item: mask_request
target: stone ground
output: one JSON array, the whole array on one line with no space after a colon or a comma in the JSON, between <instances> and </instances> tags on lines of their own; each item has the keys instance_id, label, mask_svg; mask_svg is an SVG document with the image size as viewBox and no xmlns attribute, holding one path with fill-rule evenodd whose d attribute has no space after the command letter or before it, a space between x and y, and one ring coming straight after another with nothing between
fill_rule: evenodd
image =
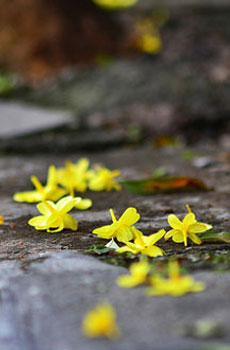
<instances>
[{"instance_id":1,"label":"stone ground","mask_svg":"<svg viewBox=\"0 0 230 350\"><path fill-rule=\"evenodd\" d=\"M146 233L151 233L162 227L168 230L167 215L173 212L182 217L185 213L185 204L189 203L201 221L211 223L216 231L229 231L230 208L229 195L230 191L229 180L229 148L211 146L192 149L196 154L195 159L183 160L184 149L180 147L157 149L150 145L140 147L125 147L100 153L78 153L68 154L68 159L75 161L85 155L93 162L102 163L111 168L121 168L123 178L134 178L150 174L154 168L163 168L169 173L196 176L204 180L209 187L214 187L213 191L203 193L171 194L145 196L133 195L125 191L108 193L97 193L89 192L84 195L93 199L93 206L89 211L73 212L73 216L79 220L79 228L77 232L68 231L53 234L37 231L28 225L28 219L37 214L36 205L14 203L11 196L17 191L23 191L31 188L29 179L31 174L35 174L44 181L48 165L53 164L60 166L64 163L67 155L36 155L32 157L20 155L1 155L1 191L0 212L5 218L5 223L1 226L0 259L1 288L0 339L1 349L8 350L29 349L48 350L53 349L68 350L125 349L188 350L211 349L210 344L218 343L225 344L230 343L230 321L229 304L230 278L229 269L230 265L229 244L206 244L186 247L172 243L159 242L168 254L178 256L181 262L196 279L204 281L208 286L205 292L177 298L169 297L147 298L142 287L129 290L119 288L116 284L116 278L126 272L125 268L120 266L130 263L111 254L100 256L91 256L83 254L92 244L105 243L91 234L93 228L111 222L108 210L111 206L119 216L128 206L135 206L141 214L141 219L137 226ZM116 308L119 323L123 333L121 340L112 342L103 339L91 340L84 337L81 333L81 323L83 315L98 302L107 298ZM197 333L197 323L207 320L212 323L211 329L202 336ZM203 158L208 165L205 169L197 167Z\"/></svg>"},{"instance_id":2,"label":"stone ground","mask_svg":"<svg viewBox=\"0 0 230 350\"><path fill-rule=\"evenodd\" d=\"M118 216L129 206L136 206L142 217L136 227L148 234L161 228L168 229L167 218L171 212L183 217L186 212L185 204L189 204L199 220L211 223L215 232L230 231L230 160L229 115L230 111L229 94L229 27L230 11L226 9L186 11L172 17L162 33L164 48L161 54L154 58L145 56L126 60L112 61L105 67L97 67L82 71L78 69L65 71L59 76L36 89L20 86L15 88L0 105L1 121L4 126L0 132L0 214L6 219L0 230L0 350L207 350L229 350L230 338L230 262L229 243L204 243L200 246L190 245L186 248L179 244L161 241L159 245L167 252L167 257L152 260L163 264L171 256L176 256L184 268L198 280L204 281L208 287L204 292L177 298L169 297L147 298L143 287L127 290L120 288L116 285L116 277L125 273L132 259L111 252L103 255L85 253L94 244L104 244L104 240L99 239L91 233L94 228L110 223L109 208L113 208ZM154 170L160 169L170 174L198 177L204 181L211 190L206 192L148 195L133 195L124 189L120 192L102 193L88 192L83 195L93 199L93 207L87 211L73 211L73 215L79 222L79 229L75 232L67 230L60 233L39 232L28 225L28 220L38 212L35 205L15 203L12 198L15 192L31 189L30 176L35 175L44 182L48 167L51 163L61 167L67 159L75 161L84 156L88 157L92 163L100 163L112 169L122 169L121 179L133 179L151 175ZM104 339L86 339L81 332L81 324L84 314L97 303L105 299L109 300L117 309L118 323L123 333L120 340L112 342ZM176 146L157 148L152 139L165 134L180 138ZM31 106L31 103L53 109L44 111ZM66 117L66 113L75 117L74 124ZM24 101L24 106L17 107L19 102Z\"/></svg>"}]
</instances>

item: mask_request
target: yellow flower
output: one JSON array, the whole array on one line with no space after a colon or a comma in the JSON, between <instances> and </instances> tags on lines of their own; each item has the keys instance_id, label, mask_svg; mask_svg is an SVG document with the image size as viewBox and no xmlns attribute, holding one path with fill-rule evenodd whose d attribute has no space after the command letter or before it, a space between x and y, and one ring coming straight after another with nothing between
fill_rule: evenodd
<instances>
[{"instance_id":1,"label":"yellow flower","mask_svg":"<svg viewBox=\"0 0 230 350\"><path fill-rule=\"evenodd\" d=\"M98 237L106 239L117 238L118 241L123 242L127 242L133 239L134 237L135 232L138 231L133 225L140 219L140 214L138 214L136 209L134 208L128 208L123 214L120 218L121 219L117 220L112 209L110 209L110 213L112 218L113 223L111 225L107 225L96 229L92 232L97 235L98 235Z\"/></svg>"},{"instance_id":2,"label":"yellow flower","mask_svg":"<svg viewBox=\"0 0 230 350\"><path fill-rule=\"evenodd\" d=\"M29 225L34 226L38 230L47 230L47 232L60 232L65 228L70 229L76 231L78 227L78 222L69 214L67 214L70 210L74 208L79 200L71 196L67 196L58 201L55 205L52 201L45 201L37 205L37 208L43 215L35 217L29 220Z\"/></svg>"},{"instance_id":3,"label":"yellow flower","mask_svg":"<svg viewBox=\"0 0 230 350\"><path fill-rule=\"evenodd\" d=\"M84 158L82 158L75 164L69 161L66 162L66 166L65 168L61 168L57 170L58 183L62 185L72 196L74 196L74 192L75 190L79 192L85 192L87 189L88 171L89 163L88 159Z\"/></svg>"},{"instance_id":4,"label":"yellow flower","mask_svg":"<svg viewBox=\"0 0 230 350\"><path fill-rule=\"evenodd\" d=\"M3 224L4 222L4 217L2 216L0 216L0 224Z\"/></svg>"},{"instance_id":5,"label":"yellow flower","mask_svg":"<svg viewBox=\"0 0 230 350\"><path fill-rule=\"evenodd\" d=\"M118 338L120 334L120 330L116 323L116 314L115 310L112 305L107 302L101 303L103 304L98 304L95 308L87 312L87 313L84 317L82 324L82 331L86 337L107 337L111 339Z\"/></svg>"},{"instance_id":6,"label":"yellow flower","mask_svg":"<svg viewBox=\"0 0 230 350\"><path fill-rule=\"evenodd\" d=\"M106 9L111 10L121 9L133 6L138 0L93 0L93 2L101 7Z\"/></svg>"},{"instance_id":7,"label":"yellow flower","mask_svg":"<svg viewBox=\"0 0 230 350\"><path fill-rule=\"evenodd\" d=\"M158 275L153 276L150 280L151 286L146 293L150 296L171 295L177 297L189 293L202 292L205 288L205 284L202 282L195 282L192 277L188 275L180 276L179 265L177 261L170 261L168 268L168 274L169 278L165 279Z\"/></svg>"},{"instance_id":8,"label":"yellow flower","mask_svg":"<svg viewBox=\"0 0 230 350\"><path fill-rule=\"evenodd\" d=\"M159 34L144 34L139 40L139 46L142 51L147 53L150 54L155 54L160 52L162 48L162 42L160 37Z\"/></svg>"},{"instance_id":9,"label":"yellow flower","mask_svg":"<svg viewBox=\"0 0 230 350\"><path fill-rule=\"evenodd\" d=\"M186 206L188 210L189 214L187 214L183 220L184 221L180 221L176 216L177 215L172 214L168 216L168 222L169 224L173 229L167 232L165 236L166 240L172 237L173 241L177 243L181 243L184 242L184 245L187 246L187 239L190 238L193 242L197 244L201 244L201 240L196 234L204 232L212 228L212 225L206 224L207 223L202 223L197 221L189 206L187 204Z\"/></svg>"},{"instance_id":10,"label":"yellow flower","mask_svg":"<svg viewBox=\"0 0 230 350\"><path fill-rule=\"evenodd\" d=\"M32 175L31 180L35 187L37 189L33 191L22 192L16 193L13 198L15 201L20 202L27 202L31 203L40 202L45 200L49 200L56 201L62 197L66 194L66 191L57 186L56 171L56 170L55 166L50 166L48 172L47 183L44 187L37 178L37 177Z\"/></svg>"},{"instance_id":11,"label":"yellow flower","mask_svg":"<svg viewBox=\"0 0 230 350\"><path fill-rule=\"evenodd\" d=\"M149 263L146 261L139 261L141 262L131 264L130 269L130 275L119 276L117 280L117 284L121 287L126 288L131 288L146 282L148 273L149 273L150 269Z\"/></svg>"},{"instance_id":12,"label":"yellow flower","mask_svg":"<svg viewBox=\"0 0 230 350\"><path fill-rule=\"evenodd\" d=\"M149 236L147 236L143 235L140 231L136 230L135 234L136 238L135 237L134 243L130 242L127 242L126 245L116 250L116 252L120 253L129 252L136 254L141 253L142 255L146 255L151 257L155 257L164 255L165 253L162 249L156 246L155 247L155 243L163 237L165 233L165 229L161 229L156 233Z\"/></svg>"},{"instance_id":13,"label":"yellow flower","mask_svg":"<svg viewBox=\"0 0 230 350\"><path fill-rule=\"evenodd\" d=\"M138 41L137 43L140 49L141 50L149 54L156 54L160 52L162 48L162 41L158 30L158 26L155 23L153 18L149 17L148 17L143 20L139 21L137 24L137 31L139 36Z\"/></svg>"},{"instance_id":14,"label":"yellow flower","mask_svg":"<svg viewBox=\"0 0 230 350\"><path fill-rule=\"evenodd\" d=\"M94 172L92 172L90 177L89 180L89 189L93 191L108 191L108 192L114 189L114 190L119 191L121 190L121 186L113 179L118 176L119 176L121 172L119 170L111 171L109 169L105 168L99 168Z\"/></svg>"}]
</instances>

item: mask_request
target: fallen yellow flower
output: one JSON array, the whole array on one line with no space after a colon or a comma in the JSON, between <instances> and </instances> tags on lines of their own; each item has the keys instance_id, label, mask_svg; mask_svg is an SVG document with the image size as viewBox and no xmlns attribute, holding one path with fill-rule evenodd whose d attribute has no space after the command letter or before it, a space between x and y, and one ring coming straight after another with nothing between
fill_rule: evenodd
<instances>
[{"instance_id":1,"label":"fallen yellow flower","mask_svg":"<svg viewBox=\"0 0 230 350\"><path fill-rule=\"evenodd\" d=\"M88 174L89 160L85 158L82 158L75 164L69 161L66 162L66 166L67 167L58 169L57 172L58 183L60 184L67 190L70 195L74 196L74 192L76 191L81 192L85 192L87 189Z\"/></svg>"},{"instance_id":2,"label":"fallen yellow flower","mask_svg":"<svg viewBox=\"0 0 230 350\"><path fill-rule=\"evenodd\" d=\"M2 216L0 216L0 224L3 224L4 222L4 217Z\"/></svg>"},{"instance_id":3,"label":"fallen yellow flower","mask_svg":"<svg viewBox=\"0 0 230 350\"><path fill-rule=\"evenodd\" d=\"M161 277L160 275L156 275L150 278L151 287L147 291L147 295L150 296L171 295L175 297L178 297L188 293L194 293L203 291L205 288L205 284L202 282L195 282L192 277L188 275L180 276L180 270L179 265L177 261L170 261L168 268L168 274L169 278L167 279Z\"/></svg>"},{"instance_id":4,"label":"fallen yellow flower","mask_svg":"<svg viewBox=\"0 0 230 350\"><path fill-rule=\"evenodd\" d=\"M78 227L78 222L69 214L67 214L70 210L74 208L79 200L71 196L67 196L60 200L55 204L51 201L45 201L38 204L37 208L43 215L35 217L29 220L29 225L34 226L38 230L47 230L47 232L61 232L64 228L69 229L76 231Z\"/></svg>"},{"instance_id":5,"label":"fallen yellow flower","mask_svg":"<svg viewBox=\"0 0 230 350\"><path fill-rule=\"evenodd\" d=\"M116 314L115 310L112 305L107 302L102 303L97 305L94 309L87 312L82 322L82 331L86 337L107 337L111 339L117 339L120 335L120 330L116 323Z\"/></svg>"},{"instance_id":6,"label":"fallen yellow flower","mask_svg":"<svg viewBox=\"0 0 230 350\"><path fill-rule=\"evenodd\" d=\"M56 201L58 200L66 194L66 190L63 189L57 186L56 170L55 166L50 166L48 172L47 183L44 187L39 181L36 176L31 176L31 180L34 185L36 189L37 190L24 192L19 192L14 195L13 199L18 202L26 202L33 203L40 202L45 200L49 200Z\"/></svg>"},{"instance_id":7,"label":"fallen yellow flower","mask_svg":"<svg viewBox=\"0 0 230 350\"><path fill-rule=\"evenodd\" d=\"M194 213L193 213L188 205L186 205L187 208L189 213L188 213L182 221L179 220L176 215L172 214L168 216L168 222L169 224L173 229L167 232L165 236L166 240L172 237L173 241L177 243L181 243L184 242L184 245L187 246L187 239L190 238L193 242L197 244L201 244L202 242L201 240L196 234L204 232L211 229L212 227L213 226L205 223L198 222L195 217Z\"/></svg>"},{"instance_id":8,"label":"fallen yellow flower","mask_svg":"<svg viewBox=\"0 0 230 350\"><path fill-rule=\"evenodd\" d=\"M131 207L130 207L123 213L119 220L117 220L112 209L110 209L110 213L112 218L113 223L111 225L107 225L96 229L92 232L95 234L99 237L101 238L108 239L117 238L118 241L123 242L127 242L133 239L135 234L138 230L133 226L140 218L140 214L138 214L136 209Z\"/></svg>"},{"instance_id":9,"label":"fallen yellow flower","mask_svg":"<svg viewBox=\"0 0 230 350\"><path fill-rule=\"evenodd\" d=\"M157 233L147 236L143 235L140 231L136 230L135 234L136 238L135 237L134 243L130 242L127 242L125 246L122 247L117 249L116 252L120 253L129 252L136 254L141 253L139 254L146 255L151 257L155 257L164 255L165 253L162 249L156 246L155 247L155 243L161 239L165 234L165 230L161 228Z\"/></svg>"},{"instance_id":10,"label":"fallen yellow flower","mask_svg":"<svg viewBox=\"0 0 230 350\"><path fill-rule=\"evenodd\" d=\"M93 2L103 8L110 10L122 9L130 7L134 5L138 0L93 0Z\"/></svg>"},{"instance_id":11,"label":"fallen yellow flower","mask_svg":"<svg viewBox=\"0 0 230 350\"><path fill-rule=\"evenodd\" d=\"M99 168L94 171L93 170L89 179L89 184L88 186L90 190L95 191L109 191L107 192L114 190L119 191L121 190L121 186L113 179L118 176L122 173L118 170L116 170L112 171L106 168Z\"/></svg>"},{"instance_id":12,"label":"fallen yellow flower","mask_svg":"<svg viewBox=\"0 0 230 350\"><path fill-rule=\"evenodd\" d=\"M145 283L147 279L147 276L150 270L150 266L148 262L146 261L139 261L141 262L131 264L130 269L130 275L126 275L120 276L117 279L117 283L120 287L127 288L131 288L143 283Z\"/></svg>"},{"instance_id":13,"label":"fallen yellow flower","mask_svg":"<svg viewBox=\"0 0 230 350\"><path fill-rule=\"evenodd\" d=\"M137 41L138 46L142 51L147 53L150 54L156 54L160 52L162 48L162 42L158 29L158 25L160 24L155 23L154 19L151 16L139 21L137 24L137 32L139 37Z\"/></svg>"}]
</instances>

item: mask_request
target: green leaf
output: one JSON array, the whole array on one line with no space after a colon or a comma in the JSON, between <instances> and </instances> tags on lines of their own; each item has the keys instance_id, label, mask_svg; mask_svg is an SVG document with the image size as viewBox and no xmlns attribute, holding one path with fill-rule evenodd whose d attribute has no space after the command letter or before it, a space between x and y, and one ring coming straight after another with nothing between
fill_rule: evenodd
<instances>
[{"instance_id":1,"label":"green leaf","mask_svg":"<svg viewBox=\"0 0 230 350\"><path fill-rule=\"evenodd\" d=\"M207 232L204 233L198 235L202 241L203 242L219 242L230 243L230 232L220 232L218 233L211 231Z\"/></svg>"},{"instance_id":2,"label":"green leaf","mask_svg":"<svg viewBox=\"0 0 230 350\"><path fill-rule=\"evenodd\" d=\"M200 191L208 191L209 189L202 180L195 178L186 177L180 176L163 176L159 177L152 176L154 177L145 178L137 180L120 181L121 185L122 185L129 191L134 194L148 194L169 193L181 192Z\"/></svg>"},{"instance_id":3,"label":"green leaf","mask_svg":"<svg viewBox=\"0 0 230 350\"><path fill-rule=\"evenodd\" d=\"M108 253L108 252L112 249L101 244L97 244L99 245L94 245L90 246L90 248L86 250L85 249L85 253L88 253L100 255Z\"/></svg>"}]
</instances>

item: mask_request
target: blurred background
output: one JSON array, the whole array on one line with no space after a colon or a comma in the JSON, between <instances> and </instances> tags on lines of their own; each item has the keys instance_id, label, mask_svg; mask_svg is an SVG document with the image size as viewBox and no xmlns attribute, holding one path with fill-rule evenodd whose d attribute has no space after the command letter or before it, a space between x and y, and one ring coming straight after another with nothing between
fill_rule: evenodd
<instances>
[{"instance_id":1,"label":"blurred background","mask_svg":"<svg viewBox=\"0 0 230 350\"><path fill-rule=\"evenodd\" d=\"M230 143L230 98L230 2L226 0L80 0L0 0L0 116L6 131L0 135L0 147L2 152L34 151L59 149L63 151L112 147L124 144L137 144L145 142L152 142L158 147L174 143L178 140L187 144L213 142ZM21 125L14 133L10 132L12 123ZM51 118L54 122L50 124L43 121ZM54 115L59 117L58 123ZM33 119L38 120L34 125Z\"/></svg>"}]
</instances>

